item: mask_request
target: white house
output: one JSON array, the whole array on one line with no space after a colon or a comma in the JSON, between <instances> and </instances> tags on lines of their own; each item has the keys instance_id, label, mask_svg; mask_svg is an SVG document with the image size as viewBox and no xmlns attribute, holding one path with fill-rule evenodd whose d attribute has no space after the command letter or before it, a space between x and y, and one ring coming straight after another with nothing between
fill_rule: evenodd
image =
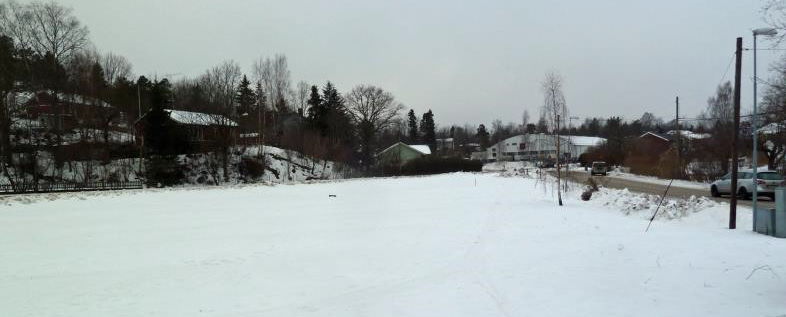
<instances>
[{"instance_id":1,"label":"white house","mask_svg":"<svg viewBox=\"0 0 786 317\"><path fill-rule=\"evenodd\" d=\"M521 161L551 159L555 159L557 154L557 143L554 135L542 134L527 134L514 136L501 141L489 147L484 151L472 153L472 159L487 161L507 160L514 161ZM598 137L574 136L566 135L560 137L560 147L563 158L572 159L578 158L582 154L586 152L590 147L599 145L606 141L606 139Z\"/></svg>"}]
</instances>

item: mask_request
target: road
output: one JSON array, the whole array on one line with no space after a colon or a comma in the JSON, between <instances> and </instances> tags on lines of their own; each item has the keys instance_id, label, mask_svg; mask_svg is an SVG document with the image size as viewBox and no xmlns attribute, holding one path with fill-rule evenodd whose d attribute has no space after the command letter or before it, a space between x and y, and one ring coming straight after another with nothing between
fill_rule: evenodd
<instances>
[{"instance_id":1,"label":"road","mask_svg":"<svg viewBox=\"0 0 786 317\"><path fill-rule=\"evenodd\" d=\"M626 188L631 191L636 192L658 195L662 195L666 188L666 186L610 176L591 176L599 185L610 188L622 189ZM703 190L671 186L666 197L683 198L688 198L691 196L703 196L719 202L729 202L729 198L725 196L718 198L711 197L709 194L709 189ZM569 179L580 183L585 183L590 176L588 172L580 171L572 171L568 173ZM758 204L760 208L775 208L774 202L769 198L763 197L759 197ZM739 205L752 207L752 201L738 199Z\"/></svg>"}]
</instances>

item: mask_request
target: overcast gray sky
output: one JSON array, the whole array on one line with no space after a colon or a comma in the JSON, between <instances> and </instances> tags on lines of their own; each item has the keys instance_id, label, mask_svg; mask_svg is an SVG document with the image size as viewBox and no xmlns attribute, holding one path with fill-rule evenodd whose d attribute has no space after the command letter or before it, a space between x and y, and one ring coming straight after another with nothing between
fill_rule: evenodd
<instances>
[{"instance_id":1,"label":"overcast gray sky","mask_svg":"<svg viewBox=\"0 0 786 317\"><path fill-rule=\"evenodd\" d=\"M674 115L674 96L679 95L688 118L700 113L731 61L736 36L745 36L745 45L750 47L750 29L763 26L761 15L762 0L615 1L611 0L517 1L340 0L328 1L290 0L271 1L143 0L125 1L63 0L90 29L92 39L100 52L114 51L131 59L136 74L182 74L193 77L228 58L237 61L248 74L255 58L281 53L288 57L293 80L321 84L330 79L343 92L360 83L377 85L393 93L402 103L418 112L433 109L438 124L489 123L495 119L518 122L525 108L536 118L543 100L539 85L546 72L554 69L565 77L565 91L571 115L582 117L619 115L633 120L646 111L670 118ZM751 106L752 57L746 51L743 68L743 107ZM760 51L760 74L781 55L772 51ZM732 67L725 79L734 79Z\"/></svg>"}]
</instances>

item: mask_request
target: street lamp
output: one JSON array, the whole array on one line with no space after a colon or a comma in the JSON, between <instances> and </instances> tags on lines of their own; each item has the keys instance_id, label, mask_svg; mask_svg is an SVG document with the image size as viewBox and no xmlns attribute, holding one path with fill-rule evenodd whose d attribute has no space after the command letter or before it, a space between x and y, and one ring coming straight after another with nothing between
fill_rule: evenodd
<instances>
[{"instance_id":1,"label":"street lamp","mask_svg":"<svg viewBox=\"0 0 786 317\"><path fill-rule=\"evenodd\" d=\"M757 168L758 167L757 142L758 129L757 124L758 119L757 106L757 84L758 80L757 73L757 36L761 35L768 36L773 36L777 34L777 30L773 28L760 28L752 31L753 35L753 58L754 64L753 68L754 72L753 90L753 112L752 123L753 141L752 164L754 179L752 198L752 205L754 213L757 211L758 189L758 184L756 183L758 179ZM753 223L754 231L756 228L756 218L754 215Z\"/></svg>"}]
</instances>

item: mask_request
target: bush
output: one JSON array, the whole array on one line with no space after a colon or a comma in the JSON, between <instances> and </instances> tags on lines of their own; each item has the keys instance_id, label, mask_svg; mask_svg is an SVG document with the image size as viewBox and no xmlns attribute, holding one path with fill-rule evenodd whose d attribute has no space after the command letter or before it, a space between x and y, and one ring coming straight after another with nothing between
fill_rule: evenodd
<instances>
[{"instance_id":1,"label":"bush","mask_svg":"<svg viewBox=\"0 0 786 317\"><path fill-rule=\"evenodd\" d=\"M257 160L243 157L239 165L239 171L242 176L248 181L252 181L260 178L263 176L265 169L265 162L260 162L264 160Z\"/></svg>"},{"instance_id":2,"label":"bush","mask_svg":"<svg viewBox=\"0 0 786 317\"><path fill-rule=\"evenodd\" d=\"M439 158L426 156L408 162L399 168L395 166L391 166L383 167L383 173L388 176L407 175L425 175L456 172L480 172L482 169L482 163L479 161L475 161L458 158Z\"/></svg>"},{"instance_id":3,"label":"bush","mask_svg":"<svg viewBox=\"0 0 786 317\"><path fill-rule=\"evenodd\" d=\"M184 180L185 175L184 175L182 166L178 162L175 156L159 155L152 155L146 159L146 182L148 186L156 187L161 186L171 186L181 184Z\"/></svg>"}]
</instances>

